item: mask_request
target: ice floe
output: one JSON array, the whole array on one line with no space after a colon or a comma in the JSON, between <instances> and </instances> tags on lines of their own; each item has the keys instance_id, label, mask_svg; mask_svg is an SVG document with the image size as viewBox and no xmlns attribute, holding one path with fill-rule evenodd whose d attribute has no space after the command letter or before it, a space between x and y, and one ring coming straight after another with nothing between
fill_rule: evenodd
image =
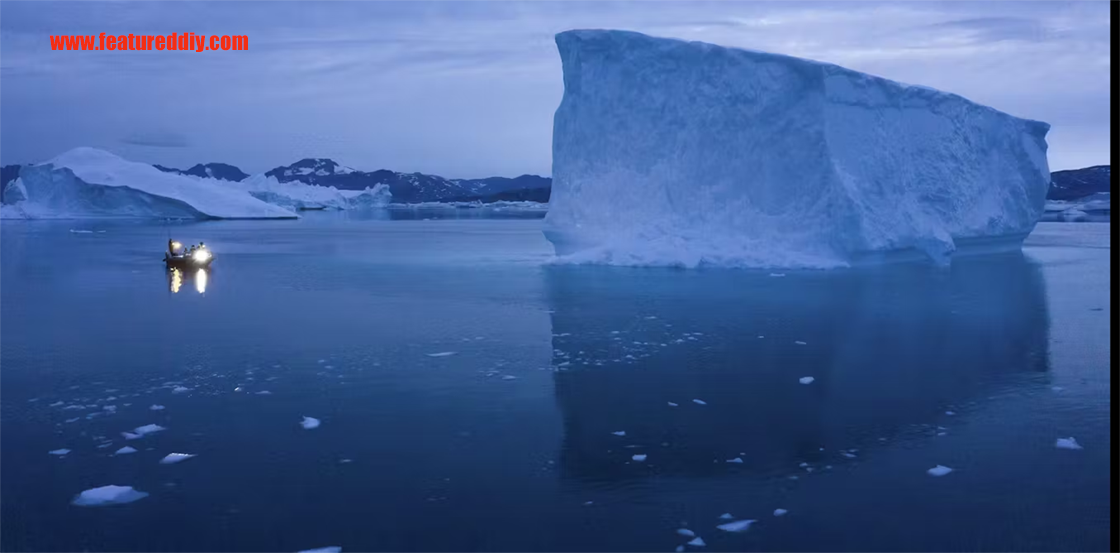
<instances>
[{"instance_id":1,"label":"ice floe","mask_svg":"<svg viewBox=\"0 0 1120 553\"><path fill-rule=\"evenodd\" d=\"M441 357L445 357L454 355L458 352L450 351L445 352L429 353L427 356L436 358Z\"/></svg>"},{"instance_id":2,"label":"ice floe","mask_svg":"<svg viewBox=\"0 0 1120 553\"><path fill-rule=\"evenodd\" d=\"M195 454L177 453L170 453L163 458L158 462L161 464L173 464L181 462L196 456Z\"/></svg>"},{"instance_id":3,"label":"ice floe","mask_svg":"<svg viewBox=\"0 0 1120 553\"><path fill-rule=\"evenodd\" d=\"M161 410L165 409L165 406L157 404L152 404L149 409L154 411Z\"/></svg>"},{"instance_id":4,"label":"ice floe","mask_svg":"<svg viewBox=\"0 0 1120 553\"><path fill-rule=\"evenodd\" d=\"M320 426L320 420L312 417L304 416L300 424L304 429L314 429Z\"/></svg>"},{"instance_id":5,"label":"ice floe","mask_svg":"<svg viewBox=\"0 0 1120 553\"><path fill-rule=\"evenodd\" d=\"M135 428L132 432L122 432L121 435L130 440L137 439L149 434L167 429L155 424L150 424Z\"/></svg>"},{"instance_id":6,"label":"ice floe","mask_svg":"<svg viewBox=\"0 0 1120 553\"><path fill-rule=\"evenodd\" d=\"M627 432L623 431L616 431L611 433L614 435L617 436L625 436Z\"/></svg>"},{"instance_id":7,"label":"ice floe","mask_svg":"<svg viewBox=\"0 0 1120 553\"><path fill-rule=\"evenodd\" d=\"M717 529L729 532L743 532L748 530L752 524L757 520L749 519L747 520L741 520L723 524L717 526Z\"/></svg>"},{"instance_id":8,"label":"ice floe","mask_svg":"<svg viewBox=\"0 0 1120 553\"><path fill-rule=\"evenodd\" d=\"M928 470L927 473L932 476L938 477L946 475L952 472L953 469L942 465L938 465Z\"/></svg>"},{"instance_id":9,"label":"ice floe","mask_svg":"<svg viewBox=\"0 0 1120 553\"><path fill-rule=\"evenodd\" d=\"M303 550L296 553L340 553L343 549L339 546L326 546L324 547L316 548L307 550Z\"/></svg>"},{"instance_id":10,"label":"ice floe","mask_svg":"<svg viewBox=\"0 0 1120 553\"><path fill-rule=\"evenodd\" d=\"M704 547L707 545L701 537L697 537L687 543L687 545L698 547Z\"/></svg>"},{"instance_id":11,"label":"ice floe","mask_svg":"<svg viewBox=\"0 0 1120 553\"><path fill-rule=\"evenodd\" d=\"M47 452L51 455L63 456L71 452L71 449L62 448L58 449Z\"/></svg>"},{"instance_id":12,"label":"ice floe","mask_svg":"<svg viewBox=\"0 0 1120 553\"><path fill-rule=\"evenodd\" d=\"M687 528L680 528L676 531L680 536L691 537L695 537L695 532Z\"/></svg>"},{"instance_id":13,"label":"ice floe","mask_svg":"<svg viewBox=\"0 0 1120 553\"><path fill-rule=\"evenodd\" d=\"M799 345L807 345L807 343L803 341L794 341L794 344Z\"/></svg>"},{"instance_id":14,"label":"ice floe","mask_svg":"<svg viewBox=\"0 0 1120 553\"><path fill-rule=\"evenodd\" d=\"M172 393L176 393L177 394L189 392L190 390L189 388L182 386L176 386L172 389Z\"/></svg>"},{"instance_id":15,"label":"ice floe","mask_svg":"<svg viewBox=\"0 0 1120 553\"><path fill-rule=\"evenodd\" d=\"M725 513L721 515L718 518L722 520L733 520L734 516L730 513Z\"/></svg>"},{"instance_id":16,"label":"ice floe","mask_svg":"<svg viewBox=\"0 0 1120 553\"><path fill-rule=\"evenodd\" d=\"M773 516L783 516L789 512L785 509L779 508L773 511Z\"/></svg>"},{"instance_id":17,"label":"ice floe","mask_svg":"<svg viewBox=\"0 0 1120 553\"><path fill-rule=\"evenodd\" d=\"M272 395L272 393L270 391L266 390L262 390L254 393L256 394L254 395Z\"/></svg>"},{"instance_id":18,"label":"ice floe","mask_svg":"<svg viewBox=\"0 0 1120 553\"><path fill-rule=\"evenodd\" d=\"M148 493L135 490L130 486L123 486L109 485L83 491L72 500L72 505L83 506L103 506L130 503L148 496Z\"/></svg>"},{"instance_id":19,"label":"ice floe","mask_svg":"<svg viewBox=\"0 0 1120 553\"><path fill-rule=\"evenodd\" d=\"M743 462L742 458L737 457L732 459L726 460L726 463L742 464Z\"/></svg>"},{"instance_id":20,"label":"ice floe","mask_svg":"<svg viewBox=\"0 0 1120 553\"><path fill-rule=\"evenodd\" d=\"M128 446L126 446L119 449L115 452L116 455L120 455L129 454L137 452L135 448Z\"/></svg>"},{"instance_id":21,"label":"ice floe","mask_svg":"<svg viewBox=\"0 0 1120 553\"><path fill-rule=\"evenodd\" d=\"M632 456L632 459L637 462L643 462L647 459L647 455L645 454L637 454Z\"/></svg>"},{"instance_id":22,"label":"ice floe","mask_svg":"<svg viewBox=\"0 0 1120 553\"><path fill-rule=\"evenodd\" d=\"M799 383L806 385L813 383L815 380L815 378L810 376L806 376L806 377L799 378Z\"/></svg>"},{"instance_id":23,"label":"ice floe","mask_svg":"<svg viewBox=\"0 0 1120 553\"><path fill-rule=\"evenodd\" d=\"M1055 443L1055 447L1061 449L1076 450L1080 450L1084 448L1072 437L1067 438L1061 438L1057 439Z\"/></svg>"},{"instance_id":24,"label":"ice floe","mask_svg":"<svg viewBox=\"0 0 1120 553\"><path fill-rule=\"evenodd\" d=\"M708 404L704 401L699 399L693 399L692 402L699 405L706 405Z\"/></svg>"},{"instance_id":25,"label":"ice floe","mask_svg":"<svg viewBox=\"0 0 1120 553\"><path fill-rule=\"evenodd\" d=\"M673 407L677 407L678 405L677 403L671 402L667 402L668 406Z\"/></svg>"}]
</instances>

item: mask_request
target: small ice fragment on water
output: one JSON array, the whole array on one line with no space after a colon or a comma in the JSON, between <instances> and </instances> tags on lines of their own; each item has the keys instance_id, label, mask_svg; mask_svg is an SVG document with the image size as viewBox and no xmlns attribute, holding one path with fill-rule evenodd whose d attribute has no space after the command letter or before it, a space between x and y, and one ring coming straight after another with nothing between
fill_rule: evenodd
<instances>
[{"instance_id":1,"label":"small ice fragment on water","mask_svg":"<svg viewBox=\"0 0 1120 553\"><path fill-rule=\"evenodd\" d=\"M741 458L737 457L736 458L725 461L728 463L732 463L741 464L744 462Z\"/></svg>"},{"instance_id":2,"label":"small ice fragment on water","mask_svg":"<svg viewBox=\"0 0 1120 553\"><path fill-rule=\"evenodd\" d=\"M458 352L449 351L443 352L431 353L427 354L427 356L435 358L441 357L445 357L454 355Z\"/></svg>"},{"instance_id":3,"label":"small ice fragment on water","mask_svg":"<svg viewBox=\"0 0 1120 553\"><path fill-rule=\"evenodd\" d=\"M946 475L954 471L950 468L942 465L938 465L933 468L929 469L927 472L929 475L938 477Z\"/></svg>"},{"instance_id":4,"label":"small ice fragment on water","mask_svg":"<svg viewBox=\"0 0 1120 553\"><path fill-rule=\"evenodd\" d=\"M80 234L92 234L93 232L92 230L78 229L70 229L69 233Z\"/></svg>"},{"instance_id":5,"label":"small ice fragment on water","mask_svg":"<svg viewBox=\"0 0 1120 553\"><path fill-rule=\"evenodd\" d=\"M782 277L787 276L783 273L770 273L769 276L772 277Z\"/></svg>"},{"instance_id":6,"label":"small ice fragment on water","mask_svg":"<svg viewBox=\"0 0 1120 553\"><path fill-rule=\"evenodd\" d=\"M949 416L953 416L956 414L955 412L950 410L945 412L945 415Z\"/></svg>"},{"instance_id":7,"label":"small ice fragment on water","mask_svg":"<svg viewBox=\"0 0 1120 553\"><path fill-rule=\"evenodd\" d=\"M147 425L141 426L134 429L134 432L140 435L144 435L164 430L167 429L156 424L149 424Z\"/></svg>"},{"instance_id":8,"label":"small ice fragment on water","mask_svg":"<svg viewBox=\"0 0 1120 553\"><path fill-rule=\"evenodd\" d=\"M684 546L682 545L683 546L678 546L675 548L675 552L680 553L684 552L685 550Z\"/></svg>"},{"instance_id":9,"label":"small ice fragment on water","mask_svg":"<svg viewBox=\"0 0 1120 553\"><path fill-rule=\"evenodd\" d=\"M1060 449L1079 450L1084 448L1072 437L1068 438L1060 438L1056 440L1055 447Z\"/></svg>"},{"instance_id":10,"label":"small ice fragment on water","mask_svg":"<svg viewBox=\"0 0 1120 553\"><path fill-rule=\"evenodd\" d=\"M58 401L54 403L47 405L50 407L57 407L65 404L64 403L63 401Z\"/></svg>"},{"instance_id":11,"label":"small ice fragment on water","mask_svg":"<svg viewBox=\"0 0 1120 553\"><path fill-rule=\"evenodd\" d=\"M692 399L693 403L700 405L704 405L708 404L704 401L699 399Z\"/></svg>"},{"instance_id":12,"label":"small ice fragment on water","mask_svg":"<svg viewBox=\"0 0 1120 553\"><path fill-rule=\"evenodd\" d=\"M681 536L690 537L695 537L695 533L691 530L687 528L678 528L676 532Z\"/></svg>"},{"instance_id":13,"label":"small ice fragment on water","mask_svg":"<svg viewBox=\"0 0 1120 553\"><path fill-rule=\"evenodd\" d=\"M742 520L728 523L717 526L718 529L729 532L742 532L747 531L756 520L751 519L749 520Z\"/></svg>"},{"instance_id":14,"label":"small ice fragment on water","mask_svg":"<svg viewBox=\"0 0 1120 553\"><path fill-rule=\"evenodd\" d=\"M235 387L234 392L242 392L243 390L243 388L239 386L237 387Z\"/></svg>"},{"instance_id":15,"label":"small ice fragment on water","mask_svg":"<svg viewBox=\"0 0 1120 553\"><path fill-rule=\"evenodd\" d=\"M150 406L150 410L156 411L165 409L164 405L154 404Z\"/></svg>"},{"instance_id":16,"label":"small ice fragment on water","mask_svg":"<svg viewBox=\"0 0 1120 553\"><path fill-rule=\"evenodd\" d=\"M77 417L73 418L67 419L63 422L68 423L72 423L77 421L80 420L80 417Z\"/></svg>"},{"instance_id":17,"label":"small ice fragment on water","mask_svg":"<svg viewBox=\"0 0 1120 553\"><path fill-rule=\"evenodd\" d=\"M504 375L503 377L502 375L502 380L514 380L518 377L511 375Z\"/></svg>"},{"instance_id":18,"label":"small ice fragment on water","mask_svg":"<svg viewBox=\"0 0 1120 553\"><path fill-rule=\"evenodd\" d=\"M947 433L943 431L940 431L939 433L938 431L936 435L940 437L940 436L944 436L948 434Z\"/></svg>"},{"instance_id":19,"label":"small ice fragment on water","mask_svg":"<svg viewBox=\"0 0 1120 553\"><path fill-rule=\"evenodd\" d=\"M800 478L796 475L791 475L787 477L790 480L797 480Z\"/></svg>"},{"instance_id":20,"label":"small ice fragment on water","mask_svg":"<svg viewBox=\"0 0 1120 553\"><path fill-rule=\"evenodd\" d=\"M594 501L587 501L582 504L585 506L589 506L594 504Z\"/></svg>"},{"instance_id":21,"label":"small ice fragment on water","mask_svg":"<svg viewBox=\"0 0 1120 553\"><path fill-rule=\"evenodd\" d=\"M637 454L632 456L632 459L637 462L643 462L646 460L647 456L646 454Z\"/></svg>"},{"instance_id":22,"label":"small ice fragment on water","mask_svg":"<svg viewBox=\"0 0 1120 553\"><path fill-rule=\"evenodd\" d=\"M49 454L61 456L70 453L71 450L64 448L60 448L62 449L58 449L50 451L49 450Z\"/></svg>"},{"instance_id":23,"label":"small ice fragment on water","mask_svg":"<svg viewBox=\"0 0 1120 553\"><path fill-rule=\"evenodd\" d=\"M320 420L312 417L304 416L300 424L304 429L314 429L320 426Z\"/></svg>"},{"instance_id":24,"label":"small ice fragment on water","mask_svg":"<svg viewBox=\"0 0 1120 553\"><path fill-rule=\"evenodd\" d=\"M255 393L255 395L271 395L273 394L269 391L267 390L263 390Z\"/></svg>"},{"instance_id":25,"label":"small ice fragment on water","mask_svg":"<svg viewBox=\"0 0 1120 553\"><path fill-rule=\"evenodd\" d=\"M758 335L757 338L759 339L763 339L764 337L764 335Z\"/></svg>"},{"instance_id":26,"label":"small ice fragment on water","mask_svg":"<svg viewBox=\"0 0 1120 553\"><path fill-rule=\"evenodd\" d=\"M697 537L692 540L686 543L689 545L696 547L704 547L707 545L701 537Z\"/></svg>"},{"instance_id":27,"label":"small ice fragment on water","mask_svg":"<svg viewBox=\"0 0 1120 553\"><path fill-rule=\"evenodd\" d=\"M299 551L298 553L340 553L343 549L339 546L326 546L322 547L313 549Z\"/></svg>"},{"instance_id":28,"label":"small ice fragment on water","mask_svg":"<svg viewBox=\"0 0 1120 553\"><path fill-rule=\"evenodd\" d=\"M807 345L807 343L803 341L795 341L793 342L797 345Z\"/></svg>"},{"instance_id":29,"label":"small ice fragment on water","mask_svg":"<svg viewBox=\"0 0 1120 553\"><path fill-rule=\"evenodd\" d=\"M677 407L678 405L677 403L671 402L667 402L669 407Z\"/></svg>"},{"instance_id":30,"label":"small ice fragment on water","mask_svg":"<svg viewBox=\"0 0 1120 553\"><path fill-rule=\"evenodd\" d=\"M799 379L799 383L806 385L813 383L815 379L816 378L809 376L805 377L803 377Z\"/></svg>"},{"instance_id":31,"label":"small ice fragment on water","mask_svg":"<svg viewBox=\"0 0 1120 553\"><path fill-rule=\"evenodd\" d=\"M809 463L805 462L803 462L799 464L800 469L801 468L805 468L809 466Z\"/></svg>"},{"instance_id":32,"label":"small ice fragment on water","mask_svg":"<svg viewBox=\"0 0 1120 553\"><path fill-rule=\"evenodd\" d=\"M729 513L725 513L721 515L717 518L724 520L731 520L735 517L731 514Z\"/></svg>"},{"instance_id":33,"label":"small ice fragment on water","mask_svg":"<svg viewBox=\"0 0 1120 553\"><path fill-rule=\"evenodd\" d=\"M856 458L856 455L853 454L848 452L842 452L841 455L846 458Z\"/></svg>"},{"instance_id":34,"label":"small ice fragment on water","mask_svg":"<svg viewBox=\"0 0 1120 553\"><path fill-rule=\"evenodd\" d=\"M788 511L784 509L779 508L774 510L773 515L776 516L784 516Z\"/></svg>"},{"instance_id":35,"label":"small ice fragment on water","mask_svg":"<svg viewBox=\"0 0 1120 553\"><path fill-rule=\"evenodd\" d=\"M176 386L172 389L172 393L184 393L190 391L190 389L183 386Z\"/></svg>"},{"instance_id":36,"label":"small ice fragment on water","mask_svg":"<svg viewBox=\"0 0 1120 553\"><path fill-rule=\"evenodd\" d=\"M618 436L625 436L627 432L623 431L615 431L617 432L612 432L613 435Z\"/></svg>"},{"instance_id":37,"label":"small ice fragment on water","mask_svg":"<svg viewBox=\"0 0 1120 553\"><path fill-rule=\"evenodd\" d=\"M323 364L326 363L326 360L324 359L320 359L317 361L319 364Z\"/></svg>"},{"instance_id":38,"label":"small ice fragment on water","mask_svg":"<svg viewBox=\"0 0 1120 553\"><path fill-rule=\"evenodd\" d=\"M172 464L180 462L196 456L195 454L175 453L170 453L159 461L160 464Z\"/></svg>"},{"instance_id":39,"label":"small ice fragment on water","mask_svg":"<svg viewBox=\"0 0 1120 553\"><path fill-rule=\"evenodd\" d=\"M149 494L135 490L130 486L122 486L111 485L90 489L82 492L72 500L72 505L83 506L101 506L130 503L148 496Z\"/></svg>"},{"instance_id":40,"label":"small ice fragment on water","mask_svg":"<svg viewBox=\"0 0 1120 553\"><path fill-rule=\"evenodd\" d=\"M141 438L139 437L143 437L139 434L128 432L121 432L122 436L127 440L131 440Z\"/></svg>"},{"instance_id":41,"label":"small ice fragment on water","mask_svg":"<svg viewBox=\"0 0 1120 553\"><path fill-rule=\"evenodd\" d=\"M1052 386L1051 389L1055 392L1060 392L1064 390L1064 388L1060 386Z\"/></svg>"},{"instance_id":42,"label":"small ice fragment on water","mask_svg":"<svg viewBox=\"0 0 1120 553\"><path fill-rule=\"evenodd\" d=\"M344 459L340 459L339 462L341 464L345 464L352 463L352 459L346 458L342 458Z\"/></svg>"},{"instance_id":43,"label":"small ice fragment on water","mask_svg":"<svg viewBox=\"0 0 1120 553\"><path fill-rule=\"evenodd\" d=\"M120 455L134 453L138 450L129 446L126 446L121 448L115 452L116 455Z\"/></svg>"}]
</instances>

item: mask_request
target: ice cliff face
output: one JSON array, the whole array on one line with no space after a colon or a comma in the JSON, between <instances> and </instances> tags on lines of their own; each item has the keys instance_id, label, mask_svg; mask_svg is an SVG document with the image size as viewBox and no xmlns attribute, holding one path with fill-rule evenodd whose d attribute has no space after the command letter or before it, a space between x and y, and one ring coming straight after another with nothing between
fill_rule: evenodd
<instances>
[{"instance_id":1,"label":"ice cliff face","mask_svg":"<svg viewBox=\"0 0 1120 553\"><path fill-rule=\"evenodd\" d=\"M43 164L24 167L20 170L19 191L12 197L18 201L3 206L3 218L76 218L109 217L165 218L295 218L294 212L257 199L245 191L232 188L223 182L163 172L147 164L128 161L105 151L84 147L71 150Z\"/></svg>"},{"instance_id":2,"label":"ice cliff face","mask_svg":"<svg viewBox=\"0 0 1120 553\"><path fill-rule=\"evenodd\" d=\"M552 198L544 230L559 255L578 261L636 264L820 267L841 266L885 256L923 254L942 261L960 247L980 244L1017 247L1042 215L1049 179L1045 137L1050 125L1014 117L931 88L910 86L831 65L779 55L651 37L632 32L579 30L557 34L556 41L562 61L565 92L554 119Z\"/></svg>"}]
</instances>

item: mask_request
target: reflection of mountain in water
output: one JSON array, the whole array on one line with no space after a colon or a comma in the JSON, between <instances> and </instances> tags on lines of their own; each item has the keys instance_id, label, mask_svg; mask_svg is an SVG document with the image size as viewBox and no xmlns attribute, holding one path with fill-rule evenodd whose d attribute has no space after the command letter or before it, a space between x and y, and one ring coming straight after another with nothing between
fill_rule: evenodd
<instances>
[{"instance_id":1,"label":"reflection of mountain in water","mask_svg":"<svg viewBox=\"0 0 1120 553\"><path fill-rule=\"evenodd\" d=\"M861 270L799 273L781 277L736 271L635 270L604 267L549 267L547 277L552 315L556 391L565 426L561 473L573 479L603 480L659 474L722 474L732 470L779 474L795 469L800 462L836 458L836 449L860 447L862 456L890 437L939 420L947 409L985 398L1000 377L1047 370L1048 313L1039 269L1018 254L956 259L948 270L922 266L891 266ZM626 463L637 452L650 455L645 464ZM804 375L816 378L810 386L798 383ZM742 466L723 463L740 456Z\"/></svg>"}]
</instances>

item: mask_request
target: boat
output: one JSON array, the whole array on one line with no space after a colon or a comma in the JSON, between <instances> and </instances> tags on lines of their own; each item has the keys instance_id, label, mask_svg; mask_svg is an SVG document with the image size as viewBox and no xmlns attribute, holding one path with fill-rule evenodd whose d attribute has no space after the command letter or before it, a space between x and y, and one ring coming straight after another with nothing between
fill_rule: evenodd
<instances>
[{"instance_id":1,"label":"boat","mask_svg":"<svg viewBox=\"0 0 1120 553\"><path fill-rule=\"evenodd\" d=\"M199 247L192 252L188 252L182 249L181 243L173 242L174 249L182 253L174 253L168 250L164 254L164 262L168 268L191 269L208 268L215 258L214 253L204 246Z\"/></svg>"}]
</instances>

